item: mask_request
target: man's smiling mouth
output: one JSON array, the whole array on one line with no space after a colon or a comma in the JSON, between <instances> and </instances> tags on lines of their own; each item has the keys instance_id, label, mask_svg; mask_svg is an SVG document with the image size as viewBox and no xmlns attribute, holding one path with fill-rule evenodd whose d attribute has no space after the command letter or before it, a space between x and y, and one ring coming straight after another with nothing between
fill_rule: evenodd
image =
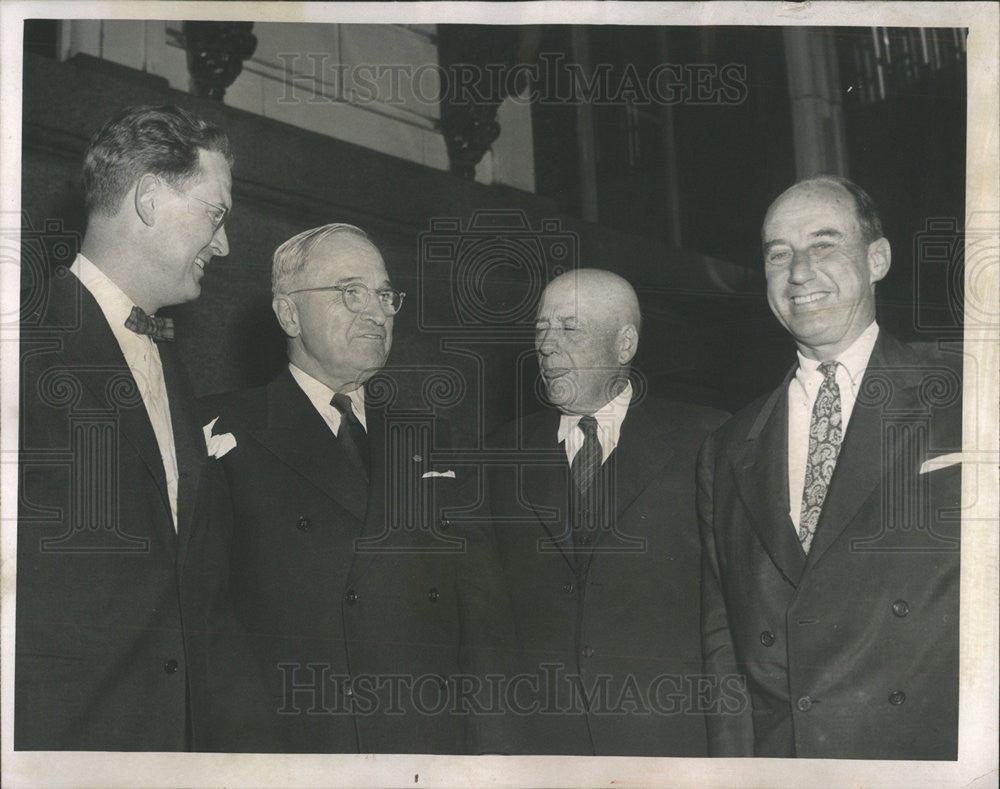
<instances>
[{"instance_id":1,"label":"man's smiling mouth","mask_svg":"<svg viewBox=\"0 0 1000 789\"><path fill-rule=\"evenodd\" d=\"M800 306L812 303L820 300L824 298L828 295L827 292L817 292L806 295L789 297L794 306Z\"/></svg>"}]
</instances>

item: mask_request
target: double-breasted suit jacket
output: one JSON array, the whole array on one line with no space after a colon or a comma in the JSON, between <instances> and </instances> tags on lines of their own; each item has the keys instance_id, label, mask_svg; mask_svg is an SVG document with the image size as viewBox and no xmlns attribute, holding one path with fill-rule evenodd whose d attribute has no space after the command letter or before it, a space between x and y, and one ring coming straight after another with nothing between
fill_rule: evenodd
<instances>
[{"instance_id":1,"label":"double-breasted suit jacket","mask_svg":"<svg viewBox=\"0 0 1000 789\"><path fill-rule=\"evenodd\" d=\"M960 450L961 382L953 362L903 344L881 331L865 371L808 556L801 549L789 513L787 438L789 376L772 394L746 408L706 442L699 465L699 508L703 542L703 633L706 670L731 691L708 720L712 755L745 756L912 759L955 759L957 754L960 464L924 464ZM750 698L735 691L744 675Z\"/></svg>"},{"instance_id":2,"label":"double-breasted suit jacket","mask_svg":"<svg viewBox=\"0 0 1000 789\"><path fill-rule=\"evenodd\" d=\"M496 433L495 447L517 450L516 461L494 464L489 473L488 493L498 555L510 600L515 639L508 668L507 725L524 729L529 753L698 756L706 753L706 733L698 706L700 667L698 601L699 550L694 499L695 459L703 439L724 420L721 411L648 399L630 405L621 427L618 445L605 462L609 516L587 547L578 533L575 553L567 541L572 480L563 445L556 442L560 414L553 409L530 415Z\"/></svg>"},{"instance_id":3,"label":"double-breasted suit jacket","mask_svg":"<svg viewBox=\"0 0 1000 789\"><path fill-rule=\"evenodd\" d=\"M39 308L22 320L20 449L15 682L15 747L21 749L180 750L190 746L198 728L206 689L197 670L204 656L197 634L204 632L202 590L185 580L201 538L192 530L196 493L206 451L195 403L171 344L159 345L168 396L179 474L177 531L174 527L161 455L138 388L109 325L93 296L68 269L57 271Z\"/></svg>"},{"instance_id":4,"label":"double-breasted suit jacket","mask_svg":"<svg viewBox=\"0 0 1000 789\"><path fill-rule=\"evenodd\" d=\"M265 387L206 399L203 412L209 418L219 415L214 434L231 434L237 445L218 460L221 484L214 495L216 524L229 523L231 597L240 623L266 679L264 688L247 688L245 693L264 692L269 698L269 725L277 732L271 750L290 752L405 752L460 753L467 749L465 716L453 712L452 678L459 672L461 629L457 573L460 547L442 510L456 479L430 476L430 423L422 416L396 416L373 399L370 381L365 409L370 456L370 480L350 461L335 436L287 370Z\"/></svg>"}]
</instances>

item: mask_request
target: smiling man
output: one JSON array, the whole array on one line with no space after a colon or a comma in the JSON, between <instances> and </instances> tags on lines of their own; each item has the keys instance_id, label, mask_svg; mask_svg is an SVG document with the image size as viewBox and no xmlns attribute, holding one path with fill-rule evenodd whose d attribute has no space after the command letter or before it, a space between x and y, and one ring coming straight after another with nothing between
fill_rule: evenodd
<instances>
[{"instance_id":1,"label":"smiling man","mask_svg":"<svg viewBox=\"0 0 1000 789\"><path fill-rule=\"evenodd\" d=\"M798 361L775 391L747 407L705 443L699 463L699 513L703 542L703 646L706 672L718 685L746 683L750 705L722 705L709 719L711 753L721 756L912 759L957 758L959 541L961 398L959 363L926 347L902 345L876 324L875 286L890 270L890 248L873 201L860 187L840 177L820 176L797 183L777 198L766 213L762 233L768 303L798 345Z\"/></svg>"},{"instance_id":2,"label":"smiling man","mask_svg":"<svg viewBox=\"0 0 1000 789\"><path fill-rule=\"evenodd\" d=\"M267 701L266 719L246 719L245 727L273 732L265 750L284 752L456 753L465 751L465 719L451 712L450 678L458 673L461 636L455 553L443 552L422 514L445 501L455 483L454 475L428 473L428 452L414 449L407 421L416 412L385 400L398 392L390 371L382 371L379 385L366 394L366 383L383 368L392 345L394 321L406 295L393 288L380 252L362 229L346 224L330 224L297 234L275 250L272 269L273 311L286 337L289 366L266 387L207 398L205 416L216 436L229 436L230 448L219 454L211 529L229 541L231 594L238 622L264 678L263 685L246 685L243 696L262 695ZM229 674L232 664L223 662L210 668L216 674Z\"/></svg>"},{"instance_id":3,"label":"smiling man","mask_svg":"<svg viewBox=\"0 0 1000 789\"><path fill-rule=\"evenodd\" d=\"M529 754L704 756L707 746L701 704L698 599L699 546L695 514L694 473L697 448L726 415L712 409L657 400L646 395L629 377L639 341L641 319L638 298L628 281L607 270L581 269L558 276L546 286L536 315L535 348L546 397L552 406L506 426L492 439L495 447L513 451L514 459L489 467L487 492L494 524L494 540L510 600L515 642L509 652L506 725L519 731Z\"/></svg>"},{"instance_id":4,"label":"smiling man","mask_svg":"<svg viewBox=\"0 0 1000 789\"><path fill-rule=\"evenodd\" d=\"M35 313L22 318L20 509L18 527L15 747L24 749L181 750L194 746L192 729L204 709L197 673L198 604L184 582L196 491L206 453L193 396L171 343L173 324L154 314L161 308L198 298L206 264L229 251L224 223L231 204L231 155L225 134L175 107L138 107L125 110L95 134L86 153L83 174L88 220L82 247L71 267L55 272Z\"/></svg>"}]
</instances>

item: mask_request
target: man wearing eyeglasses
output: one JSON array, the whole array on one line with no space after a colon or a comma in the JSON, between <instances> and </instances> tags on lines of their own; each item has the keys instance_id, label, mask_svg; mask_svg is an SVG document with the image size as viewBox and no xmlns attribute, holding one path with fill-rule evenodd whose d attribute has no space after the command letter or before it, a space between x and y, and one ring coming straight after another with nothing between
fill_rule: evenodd
<instances>
[{"instance_id":1,"label":"man wearing eyeglasses","mask_svg":"<svg viewBox=\"0 0 1000 789\"><path fill-rule=\"evenodd\" d=\"M197 746L197 729L205 711L203 675L199 674L202 605L197 586L184 582L201 537L192 534L196 492L207 454L195 403L183 369L171 345L173 324L156 314L161 308L198 298L206 265L229 250L224 222L230 206L232 156L224 132L175 107L137 107L124 110L95 134L86 152L83 173L88 222L81 249L70 268L57 270L38 297L38 309L22 317L20 471L16 618L15 749L176 751Z\"/></svg>"},{"instance_id":2,"label":"man wearing eyeglasses","mask_svg":"<svg viewBox=\"0 0 1000 789\"><path fill-rule=\"evenodd\" d=\"M273 310L286 337L289 365L267 386L207 399L206 413L223 472L212 521L216 533L230 534L232 600L265 677L265 688L247 688L246 693L266 692L272 701L269 725L278 731L270 750L286 752L461 752L466 748L463 717L452 713L449 680L459 669L460 626L455 553L443 552L415 501L424 501L429 511L454 494L455 476L432 470L427 452L407 444L409 432L395 429L400 404L386 404L385 394L396 389L389 369L366 395L366 384L385 364L392 342L394 321L405 296L392 287L382 256L364 231L347 224L332 224L299 233L276 249L273 262Z\"/></svg>"}]
</instances>

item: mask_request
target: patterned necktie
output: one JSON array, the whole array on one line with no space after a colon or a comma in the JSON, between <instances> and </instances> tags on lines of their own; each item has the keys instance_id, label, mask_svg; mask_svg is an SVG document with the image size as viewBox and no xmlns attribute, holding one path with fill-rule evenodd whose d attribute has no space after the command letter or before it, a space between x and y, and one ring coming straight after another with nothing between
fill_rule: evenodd
<instances>
[{"instance_id":1,"label":"patterned necktie","mask_svg":"<svg viewBox=\"0 0 1000 789\"><path fill-rule=\"evenodd\" d=\"M582 445L574 457L571 466L571 472L578 489L582 493L588 490L601 464L602 458L602 449L597 436L597 420L591 415L586 415L580 418L578 425L585 437Z\"/></svg>"},{"instance_id":2,"label":"patterned necktie","mask_svg":"<svg viewBox=\"0 0 1000 789\"><path fill-rule=\"evenodd\" d=\"M368 476L370 459L366 432L354 412L350 398L344 393L336 393L331 400L331 404L341 415L341 422L337 437L338 441L352 462Z\"/></svg>"},{"instance_id":3,"label":"patterned necktie","mask_svg":"<svg viewBox=\"0 0 1000 789\"><path fill-rule=\"evenodd\" d=\"M147 315L139 306L133 306L131 313L124 323L125 327L138 334L147 335L157 342L174 340L174 328L172 319Z\"/></svg>"},{"instance_id":4,"label":"patterned necktie","mask_svg":"<svg viewBox=\"0 0 1000 789\"><path fill-rule=\"evenodd\" d=\"M824 378L818 392L812 413L809 431L809 446L800 517L799 538L804 552L808 554L812 542L841 445L843 432L840 391L835 378L838 362L821 363L818 367Z\"/></svg>"}]
</instances>

